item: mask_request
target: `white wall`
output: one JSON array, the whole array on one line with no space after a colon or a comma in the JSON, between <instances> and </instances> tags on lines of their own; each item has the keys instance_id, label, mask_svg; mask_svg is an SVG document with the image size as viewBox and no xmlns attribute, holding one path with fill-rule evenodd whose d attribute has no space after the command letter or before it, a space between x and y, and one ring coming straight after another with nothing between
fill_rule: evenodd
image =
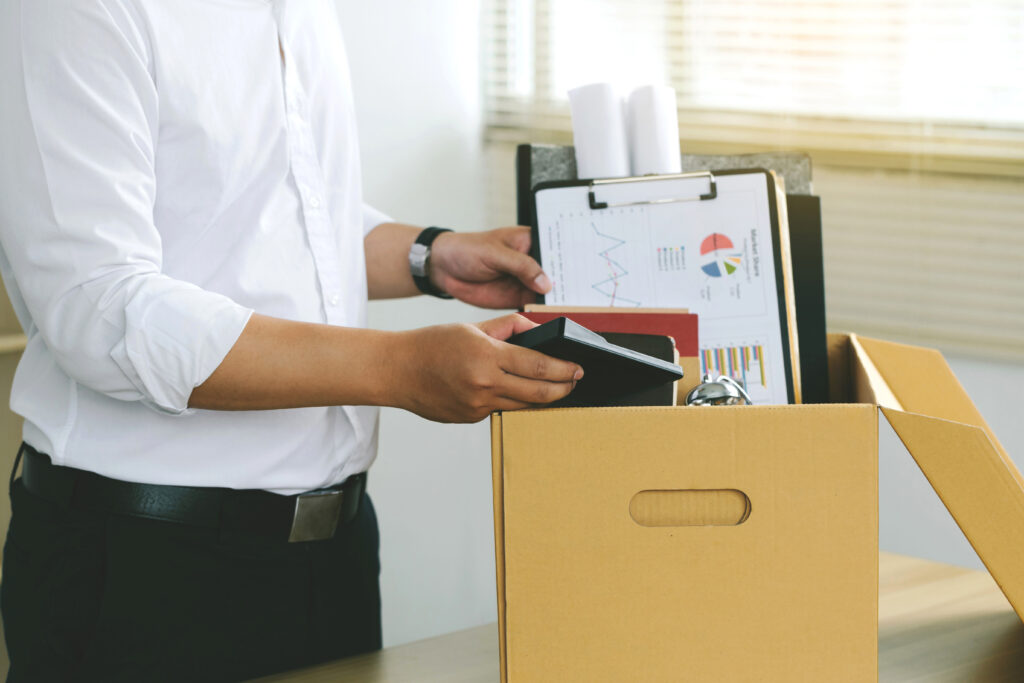
<instances>
[{"instance_id":1,"label":"white wall","mask_svg":"<svg viewBox=\"0 0 1024 683\"><path fill-rule=\"evenodd\" d=\"M469 229L481 227L485 212L480 117L478 0L379 0L373 4L346 0L338 3L348 44L360 123L366 196L381 209L404 221ZM385 645L391 645L495 620L495 605L488 431L486 423L469 426L436 425L399 411L384 411L378 460L370 474L370 490L376 501L382 529L382 579ZM880 431L880 545L884 549L970 566L981 565L891 429L883 420ZM953 357L950 363L1009 452L1024 468L1024 426L1020 421L1024 367ZM439 322L485 319L489 314L460 304L423 299L371 304L371 325L400 330Z\"/></svg>"},{"instance_id":2,"label":"white wall","mask_svg":"<svg viewBox=\"0 0 1024 683\"><path fill-rule=\"evenodd\" d=\"M375 206L404 222L451 227L464 230L481 228L485 211L480 140L479 38L480 10L478 0L380 0L369 4L347 0L338 3L352 68L363 160L365 195ZM369 479L381 526L384 645L396 644L496 620L488 423L467 426L434 424L402 411L383 411L379 455ZM495 314L455 303L421 297L413 300L371 303L370 324L383 329L404 329L444 322L487 319Z\"/></svg>"}]
</instances>

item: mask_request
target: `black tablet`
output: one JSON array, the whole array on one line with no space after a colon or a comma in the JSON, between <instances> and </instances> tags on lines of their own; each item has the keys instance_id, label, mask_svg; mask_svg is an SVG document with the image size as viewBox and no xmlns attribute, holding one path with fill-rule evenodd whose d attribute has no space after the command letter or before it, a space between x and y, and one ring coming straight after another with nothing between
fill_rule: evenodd
<instances>
[{"instance_id":1,"label":"black tablet","mask_svg":"<svg viewBox=\"0 0 1024 683\"><path fill-rule=\"evenodd\" d=\"M590 406L613 405L618 398L680 379L683 375L682 369L676 364L609 343L603 337L564 317L560 317L507 339L509 343L533 349L550 356L579 364L584 369L584 377L578 383L571 395L556 405Z\"/></svg>"}]
</instances>

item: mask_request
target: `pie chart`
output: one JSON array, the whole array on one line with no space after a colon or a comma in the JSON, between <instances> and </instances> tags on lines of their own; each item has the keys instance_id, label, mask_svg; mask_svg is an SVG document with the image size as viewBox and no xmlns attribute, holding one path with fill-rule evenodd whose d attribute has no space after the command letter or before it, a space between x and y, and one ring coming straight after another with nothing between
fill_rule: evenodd
<instances>
[{"instance_id":1,"label":"pie chart","mask_svg":"<svg viewBox=\"0 0 1024 683\"><path fill-rule=\"evenodd\" d=\"M703 261L701 268L705 274L711 277L721 277L731 275L738 270L742 261L742 253L738 251L730 238L720 233L712 233L701 242L700 253Z\"/></svg>"}]
</instances>

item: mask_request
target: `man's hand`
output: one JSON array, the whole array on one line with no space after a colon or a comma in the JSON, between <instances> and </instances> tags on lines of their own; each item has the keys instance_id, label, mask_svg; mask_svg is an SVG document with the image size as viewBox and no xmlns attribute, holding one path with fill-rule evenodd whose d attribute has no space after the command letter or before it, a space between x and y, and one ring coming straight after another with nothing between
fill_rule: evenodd
<instances>
[{"instance_id":1,"label":"man's hand","mask_svg":"<svg viewBox=\"0 0 1024 683\"><path fill-rule=\"evenodd\" d=\"M401 391L397 406L432 420L444 422L477 422L496 410L513 410L551 403L569 394L583 375L582 369L574 363L555 359L535 351L508 344L504 340L516 333L532 328L535 324L518 315L513 314L474 325L458 324L428 327L402 333L404 353L399 353L396 371Z\"/></svg>"},{"instance_id":2,"label":"man's hand","mask_svg":"<svg viewBox=\"0 0 1024 683\"><path fill-rule=\"evenodd\" d=\"M516 226L475 233L444 233L433 241L430 263L430 279L436 287L467 303L486 308L519 308L536 300L536 295L549 293L552 285L538 263L528 255L531 241L530 227Z\"/></svg>"},{"instance_id":3,"label":"man's hand","mask_svg":"<svg viewBox=\"0 0 1024 683\"><path fill-rule=\"evenodd\" d=\"M375 405L405 408L429 419L448 422L476 422L496 410L511 410L549 403L567 395L583 375L578 365L549 357L538 352L505 343L509 336L536 326L532 322L513 314L474 325L440 325L400 333L297 322L255 314L229 353L209 378L192 392L189 403L194 409L249 410L334 405Z\"/></svg>"}]
</instances>

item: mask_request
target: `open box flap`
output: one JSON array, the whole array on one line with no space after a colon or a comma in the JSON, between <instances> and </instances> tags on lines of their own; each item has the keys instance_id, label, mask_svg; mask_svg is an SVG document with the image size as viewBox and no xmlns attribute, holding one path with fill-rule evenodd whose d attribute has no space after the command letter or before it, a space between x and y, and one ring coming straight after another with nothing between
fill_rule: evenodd
<instances>
[{"instance_id":1,"label":"open box flap","mask_svg":"<svg viewBox=\"0 0 1024 683\"><path fill-rule=\"evenodd\" d=\"M998 451L1008 460L1007 453L991 430L941 354L938 350L873 339L851 334L850 338L858 363L866 374L874 375L876 393L874 402L880 406L957 422L981 428ZM1013 470L1019 483L1024 487L1024 481L1014 466ZM877 384L878 380L882 381L882 387Z\"/></svg>"},{"instance_id":2,"label":"open box flap","mask_svg":"<svg viewBox=\"0 0 1024 683\"><path fill-rule=\"evenodd\" d=\"M997 447L981 427L882 407L884 414L1019 616L1024 622L1024 491L1017 468Z\"/></svg>"},{"instance_id":3,"label":"open box flap","mask_svg":"<svg viewBox=\"0 0 1024 683\"><path fill-rule=\"evenodd\" d=\"M851 352L851 381L858 401L876 402L1020 617L1024 621L1024 479L940 353L936 350L850 335Z\"/></svg>"},{"instance_id":4,"label":"open box flap","mask_svg":"<svg viewBox=\"0 0 1024 683\"><path fill-rule=\"evenodd\" d=\"M848 339L852 353L850 357L849 376L849 390L854 401L860 403L870 403L885 407L902 410L902 405L862 344L862 338L854 334L849 334Z\"/></svg>"}]
</instances>

